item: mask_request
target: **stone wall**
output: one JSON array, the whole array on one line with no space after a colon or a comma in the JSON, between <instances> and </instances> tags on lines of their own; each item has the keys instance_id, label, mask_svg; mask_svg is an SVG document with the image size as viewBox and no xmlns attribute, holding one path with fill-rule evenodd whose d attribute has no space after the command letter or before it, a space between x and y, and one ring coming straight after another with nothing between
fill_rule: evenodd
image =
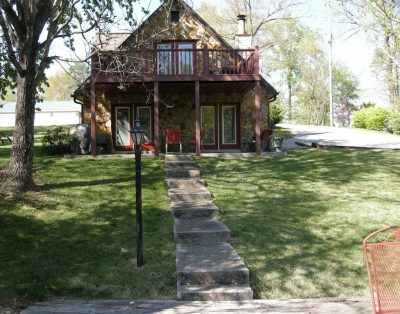
<instances>
[{"instance_id":1,"label":"stone wall","mask_svg":"<svg viewBox=\"0 0 400 314\"><path fill-rule=\"evenodd\" d=\"M160 103L159 108L160 112L159 119L160 134L163 135L166 128L178 128L182 130L182 135L188 138L194 138L195 130L195 118L194 97L193 93L162 93L160 96ZM235 93L214 93L202 94L200 98L201 104L240 103L240 127L241 141L250 142L254 139L255 118L254 93L252 90L245 94ZM121 94L113 97L101 95L97 97L98 104L96 117L99 132L105 133L111 135L111 104L146 104L148 101L144 95L137 94L125 95L122 91ZM267 109L264 92L261 98L262 99L261 112L261 131L268 126L267 115ZM90 108L85 108L85 122L90 124Z\"/></svg>"},{"instance_id":2,"label":"stone wall","mask_svg":"<svg viewBox=\"0 0 400 314\"><path fill-rule=\"evenodd\" d=\"M224 47L223 43L217 38L208 30L204 26L198 19L187 11L185 9L178 1L168 1L164 6L144 23L143 27L133 34L125 43L123 48L128 48L132 47L145 46L152 49L154 44L161 41L181 41L190 40L197 41L197 47L198 49L206 47L216 49ZM178 23L170 23L170 11L180 11L181 16Z\"/></svg>"}]
</instances>

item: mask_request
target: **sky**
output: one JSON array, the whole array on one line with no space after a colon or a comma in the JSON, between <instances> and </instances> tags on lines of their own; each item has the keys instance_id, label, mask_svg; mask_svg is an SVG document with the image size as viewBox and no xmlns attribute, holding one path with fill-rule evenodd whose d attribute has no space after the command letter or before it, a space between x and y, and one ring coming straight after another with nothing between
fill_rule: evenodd
<instances>
[{"instance_id":1,"label":"sky","mask_svg":"<svg viewBox=\"0 0 400 314\"><path fill-rule=\"evenodd\" d=\"M367 39L365 34L360 32L353 36L349 37L346 28L343 24L338 22L339 18L334 16L332 20L333 48L332 46L333 61L341 63L347 66L358 79L360 84L360 103L370 101L382 106L388 106L388 102L386 98L380 90L380 84L373 73L370 66L372 62L374 49L372 45ZM299 18L301 22L313 29L320 30L323 35L324 41L324 47L328 53L329 47L328 41L329 37L329 11L326 5L326 0L305 0L305 4L300 7L293 8L293 14ZM200 5L201 1L205 1L215 4L219 7L223 5L223 0L186 0L188 4L192 5L195 9ZM62 43L55 43L53 50L56 54L68 57L73 57L73 55L67 53ZM151 11L155 10L160 4L160 0L142 0L142 4L148 5ZM62 70L59 65L55 64L46 72L51 75ZM84 47L78 45L77 51L84 53ZM138 19L142 18L139 13Z\"/></svg>"}]
</instances>

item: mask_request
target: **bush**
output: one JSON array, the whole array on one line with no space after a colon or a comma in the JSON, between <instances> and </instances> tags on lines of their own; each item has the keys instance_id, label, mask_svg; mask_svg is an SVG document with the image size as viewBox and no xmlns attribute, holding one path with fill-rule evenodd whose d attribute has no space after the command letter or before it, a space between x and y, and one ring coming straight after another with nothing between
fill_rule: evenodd
<instances>
[{"instance_id":1,"label":"bush","mask_svg":"<svg viewBox=\"0 0 400 314\"><path fill-rule=\"evenodd\" d=\"M64 128L61 126L55 128L49 129L46 132L45 136L43 137L42 144L43 144L42 149L45 154L54 155L61 154L65 154L70 152L70 146L72 138L68 128Z\"/></svg>"},{"instance_id":2,"label":"bush","mask_svg":"<svg viewBox=\"0 0 400 314\"><path fill-rule=\"evenodd\" d=\"M389 115L387 119L387 127L389 132L395 134L400 135L400 113L398 112L392 111Z\"/></svg>"},{"instance_id":3,"label":"bush","mask_svg":"<svg viewBox=\"0 0 400 314\"><path fill-rule=\"evenodd\" d=\"M354 127L359 128L365 129L367 128L366 126L367 108L363 109L361 109L355 113L353 119L353 123Z\"/></svg>"},{"instance_id":4,"label":"bush","mask_svg":"<svg viewBox=\"0 0 400 314\"><path fill-rule=\"evenodd\" d=\"M279 104L273 103L271 103L269 109L270 107L270 119L273 121L274 125L279 123L282 121L283 117L283 109Z\"/></svg>"},{"instance_id":5,"label":"bush","mask_svg":"<svg viewBox=\"0 0 400 314\"><path fill-rule=\"evenodd\" d=\"M354 118L354 126L358 128L362 128L372 130L381 131L385 130L386 122L390 112L385 109L377 107L369 107L361 109L355 113Z\"/></svg>"}]
</instances>

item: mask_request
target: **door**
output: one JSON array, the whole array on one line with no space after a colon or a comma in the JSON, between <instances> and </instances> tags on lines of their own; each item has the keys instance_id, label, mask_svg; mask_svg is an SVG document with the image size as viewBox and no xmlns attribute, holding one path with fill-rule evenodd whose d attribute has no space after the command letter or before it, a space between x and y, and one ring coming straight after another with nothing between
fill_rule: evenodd
<instances>
[{"instance_id":1,"label":"door","mask_svg":"<svg viewBox=\"0 0 400 314\"><path fill-rule=\"evenodd\" d=\"M135 114L135 119L139 119L142 126L145 131L145 141L149 141L148 142L152 141L152 108L149 106L134 106L136 107Z\"/></svg>"},{"instance_id":2,"label":"door","mask_svg":"<svg viewBox=\"0 0 400 314\"><path fill-rule=\"evenodd\" d=\"M218 131L217 124L217 105L203 105L200 107L201 113L201 130L204 130L204 135L202 141L203 147L206 149L218 149L218 136L217 129Z\"/></svg>"},{"instance_id":3,"label":"door","mask_svg":"<svg viewBox=\"0 0 400 314\"><path fill-rule=\"evenodd\" d=\"M131 108L127 106L116 106L115 109L115 122L116 120L115 127L114 138L115 148L118 150L131 150L133 146L132 144L132 140L130 132L131 124Z\"/></svg>"},{"instance_id":4,"label":"door","mask_svg":"<svg viewBox=\"0 0 400 314\"><path fill-rule=\"evenodd\" d=\"M179 73L177 74L193 74L193 43L178 43L178 59Z\"/></svg>"},{"instance_id":5,"label":"door","mask_svg":"<svg viewBox=\"0 0 400 314\"><path fill-rule=\"evenodd\" d=\"M157 74L164 75L168 75L173 74L172 49L172 45L170 44L158 44L157 46L158 50L157 57Z\"/></svg>"},{"instance_id":6,"label":"door","mask_svg":"<svg viewBox=\"0 0 400 314\"><path fill-rule=\"evenodd\" d=\"M239 113L239 104L220 104L220 134L219 138L220 144L220 148L227 149L231 148L233 149L240 148L240 144Z\"/></svg>"}]
</instances>

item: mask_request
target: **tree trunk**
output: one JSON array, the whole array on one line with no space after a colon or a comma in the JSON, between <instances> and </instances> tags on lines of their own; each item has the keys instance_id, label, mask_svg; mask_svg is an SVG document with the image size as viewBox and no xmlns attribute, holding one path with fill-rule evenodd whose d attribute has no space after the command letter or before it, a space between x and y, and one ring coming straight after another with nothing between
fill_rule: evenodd
<instances>
[{"instance_id":1,"label":"tree trunk","mask_svg":"<svg viewBox=\"0 0 400 314\"><path fill-rule=\"evenodd\" d=\"M288 120L291 121L292 121L292 85L290 79L286 80L288 81Z\"/></svg>"},{"instance_id":2,"label":"tree trunk","mask_svg":"<svg viewBox=\"0 0 400 314\"><path fill-rule=\"evenodd\" d=\"M35 105L36 84L34 76L28 74L22 78L19 74L17 80L16 120L13 136L12 153L9 168L9 174L4 186L5 190L14 195L21 193L33 187L33 164L34 142L34 127Z\"/></svg>"}]
</instances>

